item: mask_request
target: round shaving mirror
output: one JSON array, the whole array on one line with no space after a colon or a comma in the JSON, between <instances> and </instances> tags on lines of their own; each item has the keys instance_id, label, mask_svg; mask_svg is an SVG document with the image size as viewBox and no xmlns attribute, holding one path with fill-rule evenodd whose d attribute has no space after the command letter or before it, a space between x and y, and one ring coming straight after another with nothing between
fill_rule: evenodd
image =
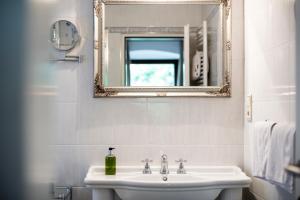
<instances>
[{"instance_id":1,"label":"round shaving mirror","mask_svg":"<svg viewBox=\"0 0 300 200\"><path fill-rule=\"evenodd\" d=\"M57 21L51 26L50 39L51 42L54 47L59 50L64 51L70 50L73 49L79 40L80 38L78 31L76 27L72 22L65 20L61 20Z\"/></svg>"}]
</instances>

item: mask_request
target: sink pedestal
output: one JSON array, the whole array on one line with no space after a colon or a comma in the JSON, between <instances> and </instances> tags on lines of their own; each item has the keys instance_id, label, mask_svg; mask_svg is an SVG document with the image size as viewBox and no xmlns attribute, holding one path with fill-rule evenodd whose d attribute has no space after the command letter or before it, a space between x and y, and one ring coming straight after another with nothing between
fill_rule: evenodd
<instances>
[{"instance_id":1,"label":"sink pedestal","mask_svg":"<svg viewBox=\"0 0 300 200\"><path fill-rule=\"evenodd\" d=\"M93 200L114 200L114 190L110 189L94 189L92 190Z\"/></svg>"},{"instance_id":2,"label":"sink pedestal","mask_svg":"<svg viewBox=\"0 0 300 200\"><path fill-rule=\"evenodd\" d=\"M235 189L224 189L221 193L217 200L242 200L242 189L238 188L233 188Z\"/></svg>"}]
</instances>

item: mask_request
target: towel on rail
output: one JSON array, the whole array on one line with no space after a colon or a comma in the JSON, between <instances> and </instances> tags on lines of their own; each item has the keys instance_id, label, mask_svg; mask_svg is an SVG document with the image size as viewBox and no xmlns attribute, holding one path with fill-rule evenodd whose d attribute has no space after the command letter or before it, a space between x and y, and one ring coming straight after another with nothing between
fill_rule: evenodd
<instances>
[{"instance_id":1,"label":"towel on rail","mask_svg":"<svg viewBox=\"0 0 300 200\"><path fill-rule=\"evenodd\" d=\"M273 126L277 123L270 121L264 121L262 122L256 122L254 128L254 130L252 134L252 174L253 176L265 179L268 157L270 150L270 143L271 139L270 139Z\"/></svg>"},{"instance_id":2,"label":"towel on rail","mask_svg":"<svg viewBox=\"0 0 300 200\"><path fill-rule=\"evenodd\" d=\"M294 162L294 139L296 130L295 125L289 124L281 124L277 123L274 127L272 131L269 156L267 166L266 175L266 179L272 183L277 185L281 187L290 192L294 191L293 190L293 176L287 173L284 168L290 164Z\"/></svg>"}]
</instances>

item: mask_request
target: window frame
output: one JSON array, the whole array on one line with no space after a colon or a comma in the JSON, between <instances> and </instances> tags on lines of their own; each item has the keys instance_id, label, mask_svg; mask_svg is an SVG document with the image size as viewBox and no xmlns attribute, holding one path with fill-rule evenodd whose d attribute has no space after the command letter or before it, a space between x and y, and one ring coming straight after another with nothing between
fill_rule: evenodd
<instances>
[{"instance_id":1,"label":"window frame","mask_svg":"<svg viewBox=\"0 0 300 200\"><path fill-rule=\"evenodd\" d=\"M178 86L176 81L176 84L174 87L183 86L183 74L184 60L183 54L184 49L183 45L184 39L184 35L178 34L180 35L168 34L153 34L149 35L141 34L132 34L134 35L128 34L130 35L124 35L123 39L124 49L124 54L125 56L123 57L124 61L125 68L124 79L124 83L125 87L132 87L134 86L130 86L130 82L127 80L131 80L126 77L130 76L129 67L130 64L129 47L128 43L133 39L139 40L140 39L152 39L157 40L161 39L172 40L177 39L177 40L182 42L180 49L181 49L180 56L178 60L177 68L176 72L176 76L178 76L178 72L180 75L179 80L180 82ZM175 59L139 59L142 60L177 60ZM179 72L178 69L179 65L182 65ZM131 59L134 60L139 60L137 59Z\"/></svg>"}]
</instances>

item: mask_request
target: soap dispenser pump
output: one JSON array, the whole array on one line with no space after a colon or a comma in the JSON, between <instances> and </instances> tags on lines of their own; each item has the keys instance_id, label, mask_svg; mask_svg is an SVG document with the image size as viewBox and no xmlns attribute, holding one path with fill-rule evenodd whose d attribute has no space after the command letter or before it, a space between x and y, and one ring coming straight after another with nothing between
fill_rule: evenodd
<instances>
[{"instance_id":1,"label":"soap dispenser pump","mask_svg":"<svg viewBox=\"0 0 300 200\"><path fill-rule=\"evenodd\" d=\"M116 173L116 156L112 154L112 151L116 148L110 147L109 148L109 153L105 158L105 175L115 175Z\"/></svg>"}]
</instances>

